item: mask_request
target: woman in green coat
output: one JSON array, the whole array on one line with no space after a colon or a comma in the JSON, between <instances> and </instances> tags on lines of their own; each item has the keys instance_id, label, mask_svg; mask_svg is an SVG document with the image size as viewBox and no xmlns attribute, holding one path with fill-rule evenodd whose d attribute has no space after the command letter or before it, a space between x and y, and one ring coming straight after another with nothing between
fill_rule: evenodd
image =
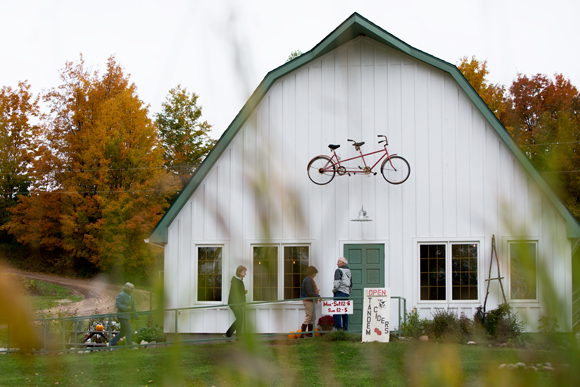
<instances>
[{"instance_id":1,"label":"woman in green coat","mask_svg":"<svg viewBox=\"0 0 580 387\"><path fill-rule=\"evenodd\" d=\"M243 280L247 273L247 268L241 265L236 270L236 275L232 277L228 301L231 309L234 314L236 319L224 335L224 337L231 337L234 332L241 333L244 322L244 308L242 304L245 304L247 291L244 285ZM231 305L236 304L238 305Z\"/></svg>"}]
</instances>

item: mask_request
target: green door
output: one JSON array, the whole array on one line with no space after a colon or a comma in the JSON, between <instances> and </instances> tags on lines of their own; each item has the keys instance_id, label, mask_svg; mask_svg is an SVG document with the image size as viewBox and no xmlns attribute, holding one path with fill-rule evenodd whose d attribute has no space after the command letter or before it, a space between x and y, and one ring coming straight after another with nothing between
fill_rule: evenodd
<instances>
[{"instance_id":1,"label":"green door","mask_svg":"<svg viewBox=\"0 0 580 387\"><path fill-rule=\"evenodd\" d=\"M344 255L348 262L348 266L351 270L353 286L351 296L354 301L354 314L349 317L349 332L356 333L362 332L362 322L363 294L364 288L380 288L385 286L384 255L384 244L344 244Z\"/></svg>"}]
</instances>

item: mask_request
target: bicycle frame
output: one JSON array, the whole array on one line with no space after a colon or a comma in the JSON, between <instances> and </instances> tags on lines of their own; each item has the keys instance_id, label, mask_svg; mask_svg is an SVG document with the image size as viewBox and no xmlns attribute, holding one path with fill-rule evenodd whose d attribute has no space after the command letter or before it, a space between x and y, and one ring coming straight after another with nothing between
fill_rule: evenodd
<instances>
[{"instance_id":1,"label":"bicycle frame","mask_svg":"<svg viewBox=\"0 0 580 387\"><path fill-rule=\"evenodd\" d=\"M360 155L346 159L340 160L334 149L332 155L328 164L325 168L333 168L333 163L339 171L341 167L345 168L345 169L337 173L340 175L346 174L368 174L373 173L376 175L377 172L372 172L373 170L386 156L390 163L392 168L396 170L391 161L390 162L391 157L397 154L390 155L387 149L387 144L385 144L383 149L365 154L363 154L361 149L357 146ZM346 169L341 163L345 163L357 159L362 159L364 167L359 166L359 170L353 169ZM369 168L364 157L373 155L381 152L385 153Z\"/></svg>"},{"instance_id":2,"label":"bicycle frame","mask_svg":"<svg viewBox=\"0 0 580 387\"><path fill-rule=\"evenodd\" d=\"M385 138L378 143L385 143L383 149L364 154L361 149L365 142L356 142L350 139L359 155L342 160L339 157L336 152L340 145L329 144L331 156L322 155L316 156L309 161L307 168L308 178L314 183L318 185L324 185L330 183L334 178L337 173L340 176L362 174L369 175L378 173L373 171L376 166L382 162L380 169L381 173L385 180L391 184L397 185L406 181L410 174L410 165L404 158L395 154L390 155L387 149L388 143L387 139L385 135L378 135ZM348 169L344 164L357 159L362 159L363 166L358 166L359 169ZM381 153L381 156L371 167L366 161L365 157L378 154Z\"/></svg>"}]
</instances>

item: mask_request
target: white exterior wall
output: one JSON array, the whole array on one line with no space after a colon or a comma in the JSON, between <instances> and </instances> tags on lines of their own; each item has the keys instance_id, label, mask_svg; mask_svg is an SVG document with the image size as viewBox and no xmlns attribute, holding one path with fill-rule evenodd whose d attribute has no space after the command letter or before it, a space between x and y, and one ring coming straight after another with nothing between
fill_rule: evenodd
<instances>
[{"instance_id":1,"label":"white exterior wall","mask_svg":"<svg viewBox=\"0 0 580 387\"><path fill-rule=\"evenodd\" d=\"M223 303L227 303L230 279L238 265L243 264L249 269L245 282L248 293L247 301L252 301L252 242L309 243L311 263L320 270L316 278L322 296L331 296L332 280L337 258L343 255L343 245L350 243L381 243L385 245L385 286L392 288L392 295L406 297L408 310L417 307L422 317L430 317L435 308L454 308L470 317L484 301L490 261L492 235L496 236L504 288L509 300L508 240L526 238L539 241L540 270L545 270L566 305L571 305L571 247L566 235L565 221L464 92L449 75L368 38L359 37L277 81L271 88L171 225L165 255L166 289L170 307L196 306L196 245L215 244L224 246ZM419 242L462 241L479 243L479 300L466 302L419 301ZM313 156L329 153L328 144L342 144L339 153L343 159L355 156L354 149L346 140L366 141L363 152L381 149L377 143L379 134L388 135L390 152L402 155L412 165L409 181L397 186L388 184L379 173L375 176L337 176L329 185L317 186L309 181L305 167ZM289 332L299 327L304 317L302 304L257 308L251 318L262 332ZM224 332L234 319L227 307L193 314L184 312L179 317L179 332ZM533 331L542 311L538 302L511 302ZM498 282L493 280L487 310L492 309L502 300ZM351 222L358 214L362 204L373 222ZM166 329L172 331L174 316L167 316ZM268 219L266 235L259 219ZM566 325L570 323L571 310L566 310ZM495 265L491 277L497 276Z\"/></svg>"}]
</instances>

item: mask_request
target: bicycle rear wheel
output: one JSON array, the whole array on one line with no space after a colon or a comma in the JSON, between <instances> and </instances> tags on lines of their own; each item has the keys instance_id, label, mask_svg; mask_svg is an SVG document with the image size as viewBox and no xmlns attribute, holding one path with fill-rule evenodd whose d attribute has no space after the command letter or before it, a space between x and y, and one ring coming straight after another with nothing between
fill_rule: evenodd
<instances>
[{"instance_id":1,"label":"bicycle rear wheel","mask_svg":"<svg viewBox=\"0 0 580 387\"><path fill-rule=\"evenodd\" d=\"M403 157L397 156L392 156L391 158L384 161L381 166L381 172L386 181L392 184L400 184L406 181L410 174L410 168L409 164Z\"/></svg>"},{"instance_id":2,"label":"bicycle rear wheel","mask_svg":"<svg viewBox=\"0 0 580 387\"><path fill-rule=\"evenodd\" d=\"M308 176L312 182L318 185L324 185L330 183L333 179L335 175L336 171L336 167L329 157L325 156L317 156L310 161L307 168Z\"/></svg>"}]
</instances>

